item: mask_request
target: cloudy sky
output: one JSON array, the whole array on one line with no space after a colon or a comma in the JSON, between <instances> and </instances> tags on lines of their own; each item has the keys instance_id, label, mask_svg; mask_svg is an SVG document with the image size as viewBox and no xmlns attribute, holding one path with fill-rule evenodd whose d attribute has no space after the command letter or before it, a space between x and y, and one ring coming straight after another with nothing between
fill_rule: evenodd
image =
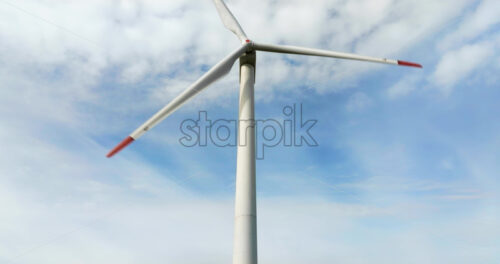
<instances>
[{"instance_id":1,"label":"cloudy sky","mask_svg":"<svg viewBox=\"0 0 500 264\"><path fill-rule=\"evenodd\" d=\"M252 40L263 42L296 45L421 62L424 70L366 63L259 53L256 89L256 117L283 119L282 107L302 104L305 118L319 120L311 132L319 147L278 147L266 150L265 159L257 161L259 262L263 263L499 263L500 233L500 74L500 2L496 0L293 0L253 1L233 0L227 2ZM0 158L0 263L231 263L232 227L236 148L181 147L179 126L183 119L196 119L200 110L207 111L210 119L233 119L237 117L238 75L236 66L228 77L209 88L190 103L112 160L104 158L107 152L147 118L240 44L222 25L211 1L183 0L148 1L0 0L0 133L2 140Z\"/></svg>"}]
</instances>

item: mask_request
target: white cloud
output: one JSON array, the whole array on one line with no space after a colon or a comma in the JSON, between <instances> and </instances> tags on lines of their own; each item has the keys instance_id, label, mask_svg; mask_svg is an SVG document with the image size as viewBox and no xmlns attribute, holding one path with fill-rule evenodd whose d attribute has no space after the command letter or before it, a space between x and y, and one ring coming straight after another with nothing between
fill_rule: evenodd
<instances>
[{"instance_id":1,"label":"white cloud","mask_svg":"<svg viewBox=\"0 0 500 264\"><path fill-rule=\"evenodd\" d=\"M484 0L479 3L477 8L462 21L458 27L459 28L446 36L443 40L439 42L438 47L442 50L453 48L461 45L477 37L482 35L496 25L500 24L500 2L493 0Z\"/></svg>"},{"instance_id":2,"label":"white cloud","mask_svg":"<svg viewBox=\"0 0 500 264\"><path fill-rule=\"evenodd\" d=\"M464 15L464 19L459 22L457 28L437 42L437 49L438 53L441 57L431 78L427 79L430 83L446 95L450 94L456 85L472 75L477 76L476 80L482 79L486 82L491 79L495 80L496 78L491 76L491 70L488 69L496 66L494 60L500 56L497 51L500 43L500 39L497 30L493 30L496 25L500 22L499 15L500 7L498 1L484 0L477 3L477 7L472 11Z\"/></svg>"},{"instance_id":3,"label":"white cloud","mask_svg":"<svg viewBox=\"0 0 500 264\"><path fill-rule=\"evenodd\" d=\"M0 26L2 37L6 41L1 52L17 63L26 66L51 70L60 67L74 75L78 75L90 85L95 85L104 74L110 71L118 71L121 82L138 83L156 78L154 87L144 92L153 95L160 89L176 90L161 85L165 75L176 75L177 71L189 67L182 80L196 80L201 74L201 65L212 66L237 44L236 38L222 27L216 12L209 2L187 1L174 1L162 3L155 1L136 2L124 1L114 5L100 1L87 1L83 4L50 1L42 3L31 1L15 3L31 13L44 18L73 32L78 36L6 6L1 9L3 20ZM316 1L312 4L301 1L256 2L234 1L228 2L249 34L254 40L273 43L277 42L343 51L354 51L375 56L395 56L412 46L415 42L439 30L441 26L458 14L466 5L468 1L406 1L402 2L357 0L348 2L334 1ZM300 63L300 67L292 67L279 55L266 56L264 61L259 60L258 85L267 87L257 90L258 98L269 98L283 87L296 90L296 86L287 85L287 81L292 83L307 79L314 91L325 92L345 88L369 70L375 71L388 68L356 62L341 62L334 60L289 56ZM205 94L213 98L238 91L234 89L208 89ZM46 7L47 2L51 4L51 8ZM271 71L278 74L265 74ZM402 33L407 37L400 39Z\"/></svg>"},{"instance_id":4,"label":"white cloud","mask_svg":"<svg viewBox=\"0 0 500 264\"><path fill-rule=\"evenodd\" d=\"M446 94L449 94L452 90L454 85L468 76L488 63L488 58L495 52L496 46L487 40L486 42L463 46L457 50L450 51L445 54L437 66L436 70L433 75L433 78L437 87Z\"/></svg>"}]
</instances>

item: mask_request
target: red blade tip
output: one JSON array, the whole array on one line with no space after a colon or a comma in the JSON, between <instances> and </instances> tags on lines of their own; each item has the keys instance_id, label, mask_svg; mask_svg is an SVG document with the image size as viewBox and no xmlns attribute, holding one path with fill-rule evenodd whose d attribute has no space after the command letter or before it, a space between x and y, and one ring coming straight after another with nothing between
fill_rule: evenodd
<instances>
[{"instance_id":1,"label":"red blade tip","mask_svg":"<svg viewBox=\"0 0 500 264\"><path fill-rule=\"evenodd\" d=\"M134 138L133 138L129 136L129 137L126 138L119 144L107 154L107 157L110 158L130 144L134 141Z\"/></svg>"},{"instance_id":2,"label":"red blade tip","mask_svg":"<svg viewBox=\"0 0 500 264\"><path fill-rule=\"evenodd\" d=\"M403 61L399 60L398 63L398 65L412 67L423 68L421 64L419 64L411 62Z\"/></svg>"}]
</instances>

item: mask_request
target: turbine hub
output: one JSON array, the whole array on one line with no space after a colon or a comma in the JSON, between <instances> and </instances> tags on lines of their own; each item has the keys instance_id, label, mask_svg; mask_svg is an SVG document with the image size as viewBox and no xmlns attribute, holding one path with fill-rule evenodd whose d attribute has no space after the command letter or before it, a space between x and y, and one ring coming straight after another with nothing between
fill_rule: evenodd
<instances>
[{"instance_id":1,"label":"turbine hub","mask_svg":"<svg viewBox=\"0 0 500 264\"><path fill-rule=\"evenodd\" d=\"M255 51L254 44L254 42L249 39L247 39L243 42L243 46L246 46L247 49L246 50L247 54L249 52L251 52Z\"/></svg>"}]
</instances>

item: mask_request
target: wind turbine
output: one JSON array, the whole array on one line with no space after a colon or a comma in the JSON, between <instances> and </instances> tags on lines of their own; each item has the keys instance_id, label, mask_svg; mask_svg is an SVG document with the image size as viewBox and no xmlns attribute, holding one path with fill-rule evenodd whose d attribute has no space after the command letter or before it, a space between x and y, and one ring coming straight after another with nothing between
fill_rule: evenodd
<instances>
[{"instance_id":1,"label":"wind turbine","mask_svg":"<svg viewBox=\"0 0 500 264\"><path fill-rule=\"evenodd\" d=\"M422 68L420 64L405 61L371 57L339 52L291 46L273 45L257 43L250 40L246 35L237 20L222 0L213 0L224 25L238 37L242 45L213 67L183 92L139 127L107 154L108 159L139 138L208 86L229 73L236 60L240 60L239 122L238 135L236 183L233 258L233 264L257 264L256 187L255 144L254 96L254 89L256 62L256 51L327 57L341 59L354 60Z\"/></svg>"}]
</instances>

